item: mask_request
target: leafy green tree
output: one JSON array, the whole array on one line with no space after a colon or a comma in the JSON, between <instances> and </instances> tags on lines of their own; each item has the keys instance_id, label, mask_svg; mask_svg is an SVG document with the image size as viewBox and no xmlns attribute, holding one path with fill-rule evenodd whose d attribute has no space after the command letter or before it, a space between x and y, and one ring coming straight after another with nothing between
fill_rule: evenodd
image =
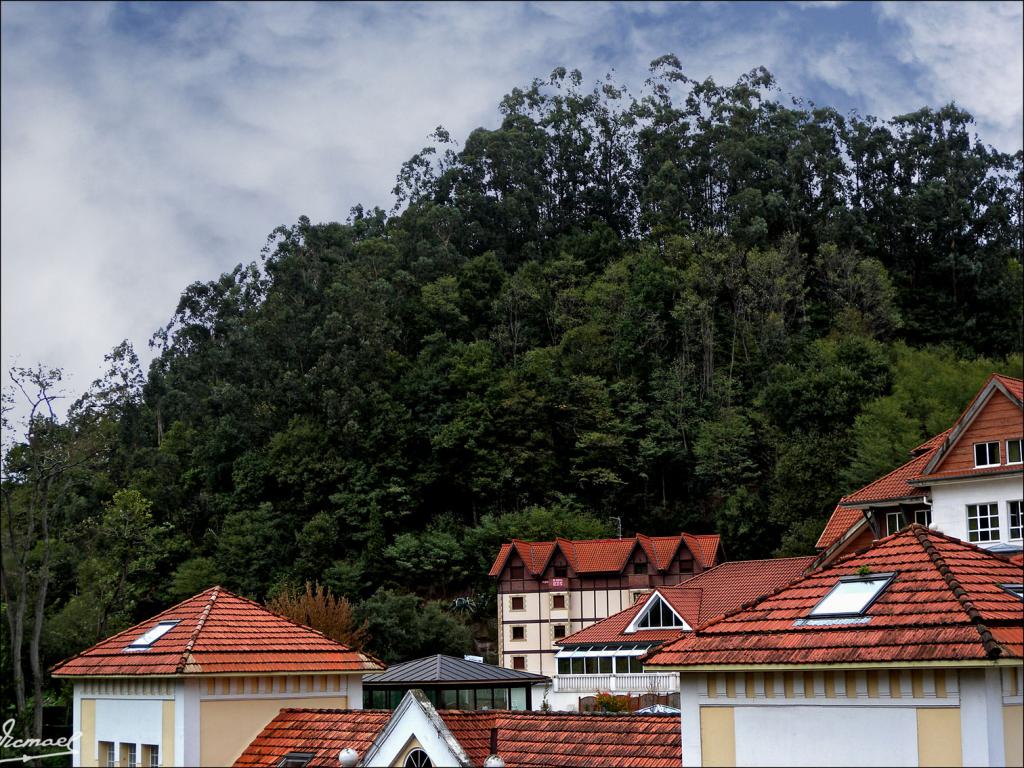
<instances>
[{"instance_id":1,"label":"leafy green tree","mask_svg":"<svg viewBox=\"0 0 1024 768\"><path fill-rule=\"evenodd\" d=\"M472 639L470 629L453 615L444 611L438 603L426 601L413 594L381 589L357 607L357 616L365 625L370 638L366 646L369 651L387 663L395 663L438 653L460 656L472 651Z\"/></svg>"}]
</instances>

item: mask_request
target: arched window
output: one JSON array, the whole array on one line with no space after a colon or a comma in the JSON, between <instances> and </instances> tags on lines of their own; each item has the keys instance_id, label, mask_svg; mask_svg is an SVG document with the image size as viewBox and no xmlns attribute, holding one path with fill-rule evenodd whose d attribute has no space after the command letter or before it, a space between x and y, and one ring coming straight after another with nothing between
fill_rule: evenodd
<instances>
[{"instance_id":1,"label":"arched window","mask_svg":"<svg viewBox=\"0 0 1024 768\"><path fill-rule=\"evenodd\" d=\"M426 752L420 748L416 748L409 752L404 762L404 768L432 768L432 763Z\"/></svg>"}]
</instances>

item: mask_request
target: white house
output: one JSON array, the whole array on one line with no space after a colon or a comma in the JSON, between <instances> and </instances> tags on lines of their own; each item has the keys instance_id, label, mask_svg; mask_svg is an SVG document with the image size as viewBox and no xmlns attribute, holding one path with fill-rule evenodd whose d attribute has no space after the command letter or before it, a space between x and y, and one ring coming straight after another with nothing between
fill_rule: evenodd
<instances>
[{"instance_id":1,"label":"white house","mask_svg":"<svg viewBox=\"0 0 1024 768\"><path fill-rule=\"evenodd\" d=\"M53 676L74 681L73 729L82 734L73 766L218 766L231 764L244 748L282 708L294 706L362 707L361 676L385 668L380 661L348 648L307 627L299 625L216 586L53 667Z\"/></svg>"},{"instance_id":2,"label":"white house","mask_svg":"<svg viewBox=\"0 0 1024 768\"><path fill-rule=\"evenodd\" d=\"M1022 460L1022 438L1024 434L1024 384L1021 380L993 373L952 427L912 450L909 462L840 500L817 543L824 563L916 522L993 551L1018 552L1022 550L1022 506L1024 502L1024 467Z\"/></svg>"},{"instance_id":3,"label":"white house","mask_svg":"<svg viewBox=\"0 0 1024 768\"><path fill-rule=\"evenodd\" d=\"M662 647L644 661L646 667L681 673L682 765L687 766L1021 766L1024 761L1024 605L1021 598L1024 569L1009 558L914 524L860 552L842 559Z\"/></svg>"}]
</instances>

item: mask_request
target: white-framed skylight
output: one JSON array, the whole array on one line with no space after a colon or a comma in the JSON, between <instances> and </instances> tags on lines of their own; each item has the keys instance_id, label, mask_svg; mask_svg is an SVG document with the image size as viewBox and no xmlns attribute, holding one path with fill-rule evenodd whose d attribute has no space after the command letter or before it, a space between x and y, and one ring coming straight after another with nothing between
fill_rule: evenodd
<instances>
[{"instance_id":1,"label":"white-framed skylight","mask_svg":"<svg viewBox=\"0 0 1024 768\"><path fill-rule=\"evenodd\" d=\"M688 631L692 629L687 623L668 603L656 590L648 599L641 610L625 629L624 633L633 633L639 630L664 629L677 629L683 631Z\"/></svg>"},{"instance_id":2,"label":"white-framed skylight","mask_svg":"<svg viewBox=\"0 0 1024 768\"><path fill-rule=\"evenodd\" d=\"M896 574L890 573L843 577L811 611L809 615L813 618L862 616L893 579Z\"/></svg>"},{"instance_id":3,"label":"white-framed skylight","mask_svg":"<svg viewBox=\"0 0 1024 768\"><path fill-rule=\"evenodd\" d=\"M180 622L177 620L160 622L148 630L142 635L138 637L129 644L126 650L144 650L150 647L170 630Z\"/></svg>"}]
</instances>

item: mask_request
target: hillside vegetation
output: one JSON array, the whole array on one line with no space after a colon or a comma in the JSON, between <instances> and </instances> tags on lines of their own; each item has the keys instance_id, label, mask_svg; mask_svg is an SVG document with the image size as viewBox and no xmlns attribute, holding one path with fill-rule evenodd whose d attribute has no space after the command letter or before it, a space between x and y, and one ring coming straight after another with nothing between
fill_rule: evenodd
<instances>
[{"instance_id":1,"label":"hillside vegetation","mask_svg":"<svg viewBox=\"0 0 1024 768\"><path fill-rule=\"evenodd\" d=\"M42 573L47 583L41 641L43 663L62 657L215 582L260 601L313 580L352 600L370 635L369 648L391 656L469 648L464 616L493 614L486 571L499 543L511 537L614 535L620 517L623 533L719 532L730 559L809 552L837 498L902 462L909 449L947 426L992 370L1020 376L1022 333L1022 154L1004 155L973 136L971 116L951 104L881 121L779 96L769 73L758 69L728 86L689 80L668 55L654 62L644 90L632 96L607 78L590 88L578 73L560 70L502 98L499 123L458 140L442 129L398 171L395 209L353 207L345 223L300 221L274 230L260 258L216 279L186 287L167 325L154 335L158 356L145 374L126 343L110 354L111 371L60 421L40 420L35 435L5 456L5 512L25 534L4 544L8 576L21 564L27 578L6 585L27 596L26 627L31 627ZM42 490L51 501L48 544L25 526L42 479L32 468L55 451L66 462L65 483ZM5 643L3 680L11 680L12 648Z\"/></svg>"}]
</instances>

